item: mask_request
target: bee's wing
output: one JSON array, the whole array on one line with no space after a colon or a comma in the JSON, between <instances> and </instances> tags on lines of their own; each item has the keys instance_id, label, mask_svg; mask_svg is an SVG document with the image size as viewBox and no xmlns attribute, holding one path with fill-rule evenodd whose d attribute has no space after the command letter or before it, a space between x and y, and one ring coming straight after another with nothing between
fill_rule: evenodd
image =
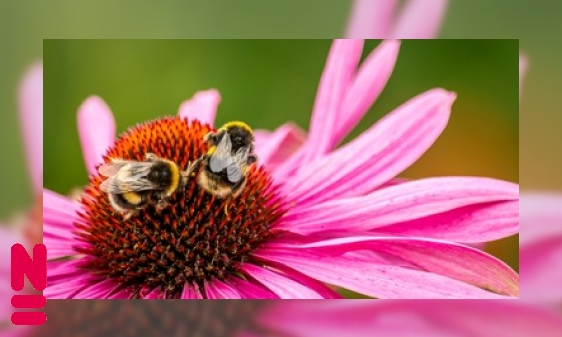
<instances>
[{"instance_id":1,"label":"bee's wing","mask_svg":"<svg viewBox=\"0 0 562 337\"><path fill-rule=\"evenodd\" d=\"M121 167L121 169L114 175L100 184L100 189L106 193L121 194L129 192L145 191L155 189L157 186L146 178L150 171L152 163L144 162L132 162L130 165Z\"/></svg>"},{"instance_id":2,"label":"bee's wing","mask_svg":"<svg viewBox=\"0 0 562 337\"><path fill-rule=\"evenodd\" d=\"M112 159L111 162L106 163L99 167L98 170L99 173L104 176L109 177L113 176L119 173L120 170L125 166L129 164L133 164L137 162L134 161L118 159Z\"/></svg>"},{"instance_id":3,"label":"bee's wing","mask_svg":"<svg viewBox=\"0 0 562 337\"><path fill-rule=\"evenodd\" d=\"M209 167L212 172L221 172L231 164L233 160L231 152L232 146L229 135L226 133L216 147L215 151L213 153L210 157L209 163Z\"/></svg>"},{"instance_id":4,"label":"bee's wing","mask_svg":"<svg viewBox=\"0 0 562 337\"><path fill-rule=\"evenodd\" d=\"M233 157L232 155L233 160L227 167L227 176L229 181L233 183L239 182L243 177L246 163L248 158L249 152L249 148L240 148Z\"/></svg>"}]
</instances>

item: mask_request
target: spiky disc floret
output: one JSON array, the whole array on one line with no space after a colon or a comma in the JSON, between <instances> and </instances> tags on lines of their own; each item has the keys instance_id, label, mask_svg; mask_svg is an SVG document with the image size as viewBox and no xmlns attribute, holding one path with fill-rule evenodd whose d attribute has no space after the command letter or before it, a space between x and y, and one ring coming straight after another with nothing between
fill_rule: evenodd
<instances>
[{"instance_id":1,"label":"spiky disc floret","mask_svg":"<svg viewBox=\"0 0 562 337\"><path fill-rule=\"evenodd\" d=\"M196 178L192 178L183 189L179 189L169 198L169 206L158 212L154 205L149 205L127 220L112 208L105 193L99 187L104 178L93 174L81 200L84 211L80 216L82 221L75 224L80 244L75 247L76 251L85 255L81 268L105 278L110 278L133 290L134 296L158 287L169 297L178 297L186 283L203 286L205 280L222 279L238 273L240 263L251 260L250 252L274 234L273 224L282 214L281 202L271 184L271 179L263 168L253 165L248 174L246 187L240 196L228 202L228 215L224 211L226 201L218 199L199 187ZM213 130L210 126L176 117L169 117L141 124L125 132L108 151L104 159L106 163L112 158L132 160L144 160L145 153L150 152L177 163L181 170L185 170L190 162L194 161L207 152L207 146L203 140L204 135Z\"/></svg>"}]
</instances>

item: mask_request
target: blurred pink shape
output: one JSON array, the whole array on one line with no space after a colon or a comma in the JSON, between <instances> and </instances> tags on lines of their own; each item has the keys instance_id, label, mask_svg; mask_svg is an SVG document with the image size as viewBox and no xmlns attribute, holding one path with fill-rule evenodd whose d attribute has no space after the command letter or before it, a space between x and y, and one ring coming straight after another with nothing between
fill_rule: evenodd
<instances>
[{"instance_id":1,"label":"blurred pink shape","mask_svg":"<svg viewBox=\"0 0 562 337\"><path fill-rule=\"evenodd\" d=\"M255 319L268 331L274 331L273 335L281 337L343 337L347 336L360 337L392 337L399 336L416 337L420 336L455 337L473 336L478 337L496 337L500 336L519 337L535 336L548 337L558 337L562 329L562 316L551 310L513 301L485 301L467 300L463 301L425 300L412 301L408 300L365 300L361 301L311 301L275 302Z\"/></svg>"},{"instance_id":2,"label":"blurred pink shape","mask_svg":"<svg viewBox=\"0 0 562 337\"><path fill-rule=\"evenodd\" d=\"M519 92L521 96L522 84L523 86L523 80L525 76L528 64L528 62L526 56L522 55L520 55L519 60Z\"/></svg>"},{"instance_id":3,"label":"blurred pink shape","mask_svg":"<svg viewBox=\"0 0 562 337\"><path fill-rule=\"evenodd\" d=\"M448 0L410 0L404 5L399 14L396 14L398 4L398 0L355 0L345 36L349 38L405 39L419 39L436 38L443 19L448 4Z\"/></svg>"},{"instance_id":4,"label":"blurred pink shape","mask_svg":"<svg viewBox=\"0 0 562 337\"><path fill-rule=\"evenodd\" d=\"M30 176L34 189L37 194L42 191L43 183L43 106L43 70L42 63L38 62L31 67L26 73L20 86L18 101L19 105L21 126L23 131L24 141Z\"/></svg>"},{"instance_id":5,"label":"blurred pink shape","mask_svg":"<svg viewBox=\"0 0 562 337\"><path fill-rule=\"evenodd\" d=\"M528 192L521 193L520 218L521 233L520 238L520 267L521 299L541 303L560 305L562 301L562 254L562 194L542 192Z\"/></svg>"}]
</instances>

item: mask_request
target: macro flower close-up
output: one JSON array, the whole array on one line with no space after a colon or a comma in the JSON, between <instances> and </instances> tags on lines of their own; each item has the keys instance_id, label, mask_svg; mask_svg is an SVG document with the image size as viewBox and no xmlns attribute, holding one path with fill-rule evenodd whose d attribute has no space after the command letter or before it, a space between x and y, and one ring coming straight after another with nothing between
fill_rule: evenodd
<instances>
[{"instance_id":1,"label":"macro flower close-up","mask_svg":"<svg viewBox=\"0 0 562 337\"><path fill-rule=\"evenodd\" d=\"M380 299L415 298L517 298L519 294L519 275L504 262L480 249L481 244L516 235L519 230L519 186L515 183L494 178L471 176L438 176L419 179L405 179L397 177L417 161L433 144L445 129L457 98L457 93L439 87L422 92L399 106L354 138L345 143L346 137L365 115L387 84L396 63L401 43L395 40L383 41L362 60L364 40L337 40L332 43L320 80L307 133L290 122L273 131L257 130L253 131L257 163L244 167L245 183L236 197L222 199L210 193L199 183L205 168L191 172L163 206L149 203L127 218L116 208L104 186L106 179L100 168L116 159L144 163L147 153L171 161L182 171L207 154L214 155L215 147L208 144L206 134L223 130L215 122L219 103L225 104L217 89L201 90L180 106L177 116L164 116L148 121L139 121L117 137L115 117L101 96L90 96L80 105L77 116L78 132L89 181L80 193L68 197L44 188L43 205L44 242L48 251L48 280L44 295L50 299L134 298L155 299L289 298L293 299L340 298L339 288Z\"/></svg>"}]
</instances>

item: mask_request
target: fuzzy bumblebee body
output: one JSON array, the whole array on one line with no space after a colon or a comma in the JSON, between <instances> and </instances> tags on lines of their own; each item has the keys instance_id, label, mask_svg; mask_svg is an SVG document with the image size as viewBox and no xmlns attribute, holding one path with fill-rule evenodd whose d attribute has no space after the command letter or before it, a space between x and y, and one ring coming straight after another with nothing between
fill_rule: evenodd
<instances>
[{"instance_id":1,"label":"fuzzy bumblebee body","mask_svg":"<svg viewBox=\"0 0 562 337\"><path fill-rule=\"evenodd\" d=\"M253 153L254 149L254 138L252 129L246 124L242 122L234 121L225 124L215 132L208 133L204 139L209 144L209 149L207 153L194 163L187 171L192 172L200 166L203 166L198 177L198 183L203 189L221 199L230 197L235 198L242 192L246 184L246 177L249 166L257 161L257 156Z\"/></svg>"},{"instance_id":2,"label":"fuzzy bumblebee body","mask_svg":"<svg viewBox=\"0 0 562 337\"><path fill-rule=\"evenodd\" d=\"M146 161L133 161L129 160L113 159L108 163L101 166L98 170L100 174L109 178L100 184L100 188L103 192L107 193L110 204L118 211L124 214L126 220L149 203L155 203L158 209L163 209L167 204L167 198L171 196L183 182L182 173L176 163L169 160L157 157L151 153L146 154Z\"/></svg>"}]
</instances>

